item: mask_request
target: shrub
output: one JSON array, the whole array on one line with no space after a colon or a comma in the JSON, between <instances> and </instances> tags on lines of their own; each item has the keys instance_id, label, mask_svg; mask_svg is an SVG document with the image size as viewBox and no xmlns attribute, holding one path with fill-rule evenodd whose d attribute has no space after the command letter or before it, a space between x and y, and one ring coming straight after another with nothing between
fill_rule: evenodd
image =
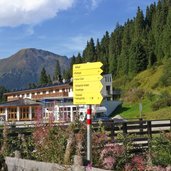
<instances>
[{"instance_id":1,"label":"shrub","mask_svg":"<svg viewBox=\"0 0 171 171\"><path fill-rule=\"evenodd\" d=\"M152 92L147 92L146 95L147 99L152 102L154 100L155 96Z\"/></svg>"},{"instance_id":2,"label":"shrub","mask_svg":"<svg viewBox=\"0 0 171 171\"><path fill-rule=\"evenodd\" d=\"M143 171L146 170L146 163L147 165L146 161L143 156L136 155L132 157L130 161L130 162L125 165L125 171L137 171L135 170L139 171Z\"/></svg>"},{"instance_id":3,"label":"shrub","mask_svg":"<svg viewBox=\"0 0 171 171\"><path fill-rule=\"evenodd\" d=\"M163 74L159 80L159 83L157 83L161 86L170 86L171 84L171 69L170 71L171 65L171 59L168 59L165 63L164 65Z\"/></svg>"},{"instance_id":4,"label":"shrub","mask_svg":"<svg viewBox=\"0 0 171 171\"><path fill-rule=\"evenodd\" d=\"M144 95L144 91L142 89L135 88L128 90L123 96L124 101L126 101L132 103L139 102L143 99Z\"/></svg>"},{"instance_id":5,"label":"shrub","mask_svg":"<svg viewBox=\"0 0 171 171\"><path fill-rule=\"evenodd\" d=\"M127 160L127 155L125 154L126 152L125 147L123 145L115 144L107 144L102 151L100 156L101 162L103 164L101 164L103 168L108 169L116 169L123 168L125 163Z\"/></svg>"},{"instance_id":6,"label":"shrub","mask_svg":"<svg viewBox=\"0 0 171 171\"><path fill-rule=\"evenodd\" d=\"M151 142L151 146L150 150L151 154L152 164L158 166L166 167L171 164L171 132L169 133L161 133L159 137L157 137Z\"/></svg>"},{"instance_id":7,"label":"shrub","mask_svg":"<svg viewBox=\"0 0 171 171\"><path fill-rule=\"evenodd\" d=\"M94 166L99 166L101 162L101 160L99 158L100 155L102 150L107 142L108 138L106 131L105 133L104 127L103 127L101 122L99 120L98 125L98 130L92 130L92 157L93 155L92 160Z\"/></svg>"},{"instance_id":8,"label":"shrub","mask_svg":"<svg viewBox=\"0 0 171 171\"><path fill-rule=\"evenodd\" d=\"M152 104L152 108L154 111L159 109L165 107L171 106L171 97L169 93L165 91L164 92L163 91L159 97L159 99Z\"/></svg>"}]
</instances>

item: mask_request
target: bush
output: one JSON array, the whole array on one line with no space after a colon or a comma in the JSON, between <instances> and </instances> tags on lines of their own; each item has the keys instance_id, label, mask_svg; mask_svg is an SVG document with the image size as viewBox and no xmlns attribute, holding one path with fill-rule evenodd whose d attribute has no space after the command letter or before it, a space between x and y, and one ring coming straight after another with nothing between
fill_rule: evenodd
<instances>
[{"instance_id":1,"label":"bush","mask_svg":"<svg viewBox=\"0 0 171 171\"><path fill-rule=\"evenodd\" d=\"M132 103L137 102L139 102L143 99L144 95L144 91L142 89L134 88L129 90L123 95L123 97L124 101Z\"/></svg>"},{"instance_id":2,"label":"bush","mask_svg":"<svg viewBox=\"0 0 171 171\"><path fill-rule=\"evenodd\" d=\"M165 91L163 92L162 92L159 98L159 100L155 101L152 105L152 110L154 111L159 109L162 108L166 107L171 106L171 97L169 93Z\"/></svg>"},{"instance_id":3,"label":"bush","mask_svg":"<svg viewBox=\"0 0 171 171\"><path fill-rule=\"evenodd\" d=\"M155 96L152 92L147 92L146 95L147 99L152 102L154 100Z\"/></svg>"},{"instance_id":4,"label":"bush","mask_svg":"<svg viewBox=\"0 0 171 171\"><path fill-rule=\"evenodd\" d=\"M157 83L161 86L171 86L171 69L170 71L171 65L171 59L169 59L165 62L164 67L163 74L159 80L159 83Z\"/></svg>"},{"instance_id":5,"label":"bush","mask_svg":"<svg viewBox=\"0 0 171 171\"><path fill-rule=\"evenodd\" d=\"M113 169L117 170L124 167L124 165L128 159L126 154L126 150L124 146L125 145L113 144L107 144L102 151L100 157L102 165L103 168L108 169Z\"/></svg>"},{"instance_id":6,"label":"bush","mask_svg":"<svg viewBox=\"0 0 171 171\"><path fill-rule=\"evenodd\" d=\"M167 99L159 100L152 104L152 110L155 111L161 109L159 108L163 108L166 107L171 106L171 98L169 98Z\"/></svg>"},{"instance_id":7,"label":"bush","mask_svg":"<svg viewBox=\"0 0 171 171\"><path fill-rule=\"evenodd\" d=\"M158 166L166 167L171 164L171 132L169 133L161 133L159 137L155 138L151 143L151 149L150 147L151 154L152 164Z\"/></svg>"}]
</instances>

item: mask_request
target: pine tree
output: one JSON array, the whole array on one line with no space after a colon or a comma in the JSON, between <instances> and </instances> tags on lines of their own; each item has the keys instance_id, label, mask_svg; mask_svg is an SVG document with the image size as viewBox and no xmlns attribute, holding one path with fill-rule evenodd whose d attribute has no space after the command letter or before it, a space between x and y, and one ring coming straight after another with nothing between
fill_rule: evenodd
<instances>
[{"instance_id":1,"label":"pine tree","mask_svg":"<svg viewBox=\"0 0 171 171\"><path fill-rule=\"evenodd\" d=\"M76 57L73 55L71 58L70 67L68 71L70 74L70 79L72 77L73 73L73 65L76 64Z\"/></svg>"},{"instance_id":2,"label":"pine tree","mask_svg":"<svg viewBox=\"0 0 171 171\"><path fill-rule=\"evenodd\" d=\"M167 58L171 58L171 8L170 6L169 12L167 18L167 22L163 32L163 37L162 48L166 59Z\"/></svg>"},{"instance_id":3,"label":"pine tree","mask_svg":"<svg viewBox=\"0 0 171 171\"><path fill-rule=\"evenodd\" d=\"M50 74L49 73L47 77L48 79L48 84L52 84L52 82Z\"/></svg>"},{"instance_id":4,"label":"pine tree","mask_svg":"<svg viewBox=\"0 0 171 171\"><path fill-rule=\"evenodd\" d=\"M143 36L143 31L145 26L144 17L142 10L141 11L140 7L138 7L137 16L136 14L135 23L135 33L134 37L137 38L139 38Z\"/></svg>"},{"instance_id":5,"label":"pine tree","mask_svg":"<svg viewBox=\"0 0 171 171\"><path fill-rule=\"evenodd\" d=\"M7 90L4 86L0 86L0 102L2 102L6 101L6 99L4 95L3 94L7 92Z\"/></svg>"},{"instance_id":6,"label":"pine tree","mask_svg":"<svg viewBox=\"0 0 171 171\"><path fill-rule=\"evenodd\" d=\"M153 35L151 31L150 31L147 36L149 36L147 38L147 42L146 51L148 62L148 67L150 67L154 65L157 61L157 58L155 54L155 40Z\"/></svg>"},{"instance_id":7,"label":"pine tree","mask_svg":"<svg viewBox=\"0 0 171 171\"><path fill-rule=\"evenodd\" d=\"M63 70L63 78L67 81L71 78L71 74L70 70Z\"/></svg>"},{"instance_id":8,"label":"pine tree","mask_svg":"<svg viewBox=\"0 0 171 171\"><path fill-rule=\"evenodd\" d=\"M95 46L93 38L92 37L88 43L87 41L87 45L84 51L83 50L83 54L84 62L92 62L96 61L96 55Z\"/></svg>"},{"instance_id":9,"label":"pine tree","mask_svg":"<svg viewBox=\"0 0 171 171\"><path fill-rule=\"evenodd\" d=\"M29 89L33 89L37 87L36 83L29 83L28 86Z\"/></svg>"},{"instance_id":10,"label":"pine tree","mask_svg":"<svg viewBox=\"0 0 171 171\"><path fill-rule=\"evenodd\" d=\"M96 57L97 61L100 61L101 55L101 46L98 38L97 40L95 49L96 53Z\"/></svg>"},{"instance_id":11,"label":"pine tree","mask_svg":"<svg viewBox=\"0 0 171 171\"><path fill-rule=\"evenodd\" d=\"M106 31L106 32L101 41L101 53L100 60L103 64L103 69L104 73L108 73L109 71L109 43L110 39L109 32Z\"/></svg>"},{"instance_id":12,"label":"pine tree","mask_svg":"<svg viewBox=\"0 0 171 171\"><path fill-rule=\"evenodd\" d=\"M77 57L75 59L75 63L79 64L83 62L81 61L83 61L80 53L78 53Z\"/></svg>"},{"instance_id":13,"label":"pine tree","mask_svg":"<svg viewBox=\"0 0 171 171\"><path fill-rule=\"evenodd\" d=\"M141 71L145 70L147 67L148 62L145 50L143 45L141 41L140 40L136 40L138 41L132 43L130 52L129 67L129 72L131 75L134 74L132 75L136 74Z\"/></svg>"},{"instance_id":14,"label":"pine tree","mask_svg":"<svg viewBox=\"0 0 171 171\"><path fill-rule=\"evenodd\" d=\"M130 51L131 39L132 36L130 36L134 33L131 33L131 31L134 25L133 25L134 23L133 22L128 20L126 24L125 25L124 31L123 32L122 47L120 55L118 61L117 71L118 75L122 76L123 75L128 75L129 65L129 55Z\"/></svg>"},{"instance_id":15,"label":"pine tree","mask_svg":"<svg viewBox=\"0 0 171 171\"><path fill-rule=\"evenodd\" d=\"M43 85L48 83L48 76L47 76L45 68L43 66L40 76L40 82L39 80L40 85Z\"/></svg>"},{"instance_id":16,"label":"pine tree","mask_svg":"<svg viewBox=\"0 0 171 171\"><path fill-rule=\"evenodd\" d=\"M156 12L155 19L153 25L153 32L156 44L155 49L155 53L157 57L158 63L162 62L163 56L164 58L164 53L162 48L163 34L163 29L165 28L166 20L167 22L168 6L167 1L163 0L164 1L158 1L157 7L156 8Z\"/></svg>"},{"instance_id":17,"label":"pine tree","mask_svg":"<svg viewBox=\"0 0 171 171\"><path fill-rule=\"evenodd\" d=\"M156 11L156 4L154 3L155 4L151 4L150 7L147 7L146 12L145 23L147 28L148 27L150 30L152 27L152 22L153 22Z\"/></svg>"},{"instance_id":18,"label":"pine tree","mask_svg":"<svg viewBox=\"0 0 171 171\"><path fill-rule=\"evenodd\" d=\"M62 82L62 78L60 65L58 60L57 59L56 64L54 74L53 80L55 81Z\"/></svg>"},{"instance_id":19,"label":"pine tree","mask_svg":"<svg viewBox=\"0 0 171 171\"><path fill-rule=\"evenodd\" d=\"M112 73L113 76L116 76L117 74L118 59L121 52L122 46L123 29L123 27L119 25L117 25L115 30L114 31L111 35L109 45L109 62L110 60L109 65L109 73Z\"/></svg>"}]
</instances>

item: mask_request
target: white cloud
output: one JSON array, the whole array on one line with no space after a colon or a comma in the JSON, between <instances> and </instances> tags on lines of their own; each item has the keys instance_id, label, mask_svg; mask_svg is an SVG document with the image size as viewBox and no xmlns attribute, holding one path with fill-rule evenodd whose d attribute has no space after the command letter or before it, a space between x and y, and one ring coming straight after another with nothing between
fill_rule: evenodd
<instances>
[{"instance_id":1,"label":"white cloud","mask_svg":"<svg viewBox=\"0 0 171 171\"><path fill-rule=\"evenodd\" d=\"M97 7L102 0L89 0L91 1L91 5L92 9L98 8Z\"/></svg>"},{"instance_id":2,"label":"white cloud","mask_svg":"<svg viewBox=\"0 0 171 171\"><path fill-rule=\"evenodd\" d=\"M77 53L82 51L85 47L87 42L90 38L90 36L82 35L76 35L78 36L68 38L68 41L62 44L63 47L69 51L77 52Z\"/></svg>"},{"instance_id":3,"label":"white cloud","mask_svg":"<svg viewBox=\"0 0 171 171\"><path fill-rule=\"evenodd\" d=\"M14 27L23 24L34 25L48 19L55 17L59 11L66 10L69 8L71 8L74 3L77 0L0 0L0 8L1 6L0 15L0 26L7 26Z\"/></svg>"},{"instance_id":4,"label":"white cloud","mask_svg":"<svg viewBox=\"0 0 171 171\"><path fill-rule=\"evenodd\" d=\"M77 55L79 51L81 54L82 52L85 48L87 44L87 40L88 42L93 36L94 42L95 44L98 37L99 38L101 39L101 36L104 35L100 32L96 32L98 31L94 32L92 31L91 33L84 35L81 34L73 36L74 37L68 37L67 41L63 42L59 42L61 43L55 46L59 48L56 50L58 53L67 55L69 57L73 55Z\"/></svg>"},{"instance_id":5,"label":"white cloud","mask_svg":"<svg viewBox=\"0 0 171 171\"><path fill-rule=\"evenodd\" d=\"M103 0L82 0L81 4L82 2L86 9L87 9L91 11L91 10L95 10Z\"/></svg>"},{"instance_id":6,"label":"white cloud","mask_svg":"<svg viewBox=\"0 0 171 171\"><path fill-rule=\"evenodd\" d=\"M32 26L28 26L30 27L27 27L26 32L28 35L33 35L34 34L34 30Z\"/></svg>"}]
</instances>

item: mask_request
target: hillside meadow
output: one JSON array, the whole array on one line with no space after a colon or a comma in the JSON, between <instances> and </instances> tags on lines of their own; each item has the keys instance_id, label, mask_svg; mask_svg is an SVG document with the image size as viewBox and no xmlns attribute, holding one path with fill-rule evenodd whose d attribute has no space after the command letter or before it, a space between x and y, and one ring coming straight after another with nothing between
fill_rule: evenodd
<instances>
[{"instance_id":1,"label":"hillside meadow","mask_svg":"<svg viewBox=\"0 0 171 171\"><path fill-rule=\"evenodd\" d=\"M162 85L162 78L166 75L165 72L165 65L161 65L146 70L138 74L135 77L131 78L133 79L124 77L117 79L113 81L113 87L117 89L119 89L118 88L122 90L122 94L120 99L123 103L121 107L120 105L117 110L113 113L112 112L112 116L114 116L118 114L127 119L137 119L141 117L144 119L150 120L161 119L167 119L171 118L171 96L170 94L171 90L171 86L166 86ZM140 113L140 109L139 104L142 103L142 116ZM140 95L141 97L134 97L139 95L141 90L142 95ZM168 80L170 79L165 79Z\"/></svg>"}]
</instances>

